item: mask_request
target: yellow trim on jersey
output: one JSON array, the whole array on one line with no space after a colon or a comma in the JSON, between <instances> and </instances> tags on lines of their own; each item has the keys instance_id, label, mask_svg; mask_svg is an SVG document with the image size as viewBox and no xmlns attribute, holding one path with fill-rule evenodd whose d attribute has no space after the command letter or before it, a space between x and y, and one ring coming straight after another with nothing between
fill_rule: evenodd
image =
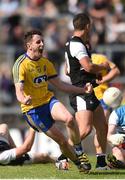
<instances>
[{"instance_id":1,"label":"yellow trim on jersey","mask_svg":"<svg viewBox=\"0 0 125 180\"><path fill-rule=\"evenodd\" d=\"M105 55L99 54L92 54L91 57L92 62L95 64L100 64L108 61L110 68L112 69L116 66L113 62L109 61ZM100 85L95 88L94 89L95 94L96 96L99 100L102 99L104 91L108 88L108 83L104 83ZM102 77L106 75L108 72L107 70L103 70L99 73L101 73Z\"/></svg>"},{"instance_id":2,"label":"yellow trim on jersey","mask_svg":"<svg viewBox=\"0 0 125 180\"><path fill-rule=\"evenodd\" d=\"M31 60L28 56L24 55L23 55L18 58L13 67L13 73L14 83L18 83L20 82L24 83L24 94L25 96L30 95L32 99L32 103L31 105L27 105L21 104L22 111L25 112L29 111L31 109L42 105L48 103L53 96L54 96L53 92L49 91L48 88L48 79L57 76L57 73L53 65L48 59L43 57L36 61Z\"/></svg>"}]
</instances>

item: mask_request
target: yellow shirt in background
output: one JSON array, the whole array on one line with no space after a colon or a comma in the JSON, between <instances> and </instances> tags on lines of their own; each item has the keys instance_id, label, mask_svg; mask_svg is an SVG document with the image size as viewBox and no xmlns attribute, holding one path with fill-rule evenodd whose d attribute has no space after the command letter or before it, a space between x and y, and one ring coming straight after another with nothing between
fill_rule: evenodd
<instances>
[{"instance_id":1,"label":"yellow shirt in background","mask_svg":"<svg viewBox=\"0 0 125 180\"><path fill-rule=\"evenodd\" d=\"M100 64L106 62L107 60L111 69L115 67L116 65L107 59L107 57L101 54L92 54L91 57L92 63L96 64ZM99 100L102 99L104 91L108 88L108 83L104 83L94 88L95 94L96 96ZM108 72L107 70L103 70L99 73L101 73L102 77L106 75Z\"/></svg>"},{"instance_id":2,"label":"yellow shirt in background","mask_svg":"<svg viewBox=\"0 0 125 180\"><path fill-rule=\"evenodd\" d=\"M48 79L53 77L57 76L57 73L53 65L48 59L43 57L36 61L32 60L25 54L24 54L17 59L13 67L13 73L14 83L20 83L20 82L24 83L24 91L25 95L30 95L32 98L32 103L31 105L27 105L21 104L22 112L26 112L33 108L40 106L49 102L49 101L53 95L53 92L49 91L48 88Z\"/></svg>"}]
</instances>

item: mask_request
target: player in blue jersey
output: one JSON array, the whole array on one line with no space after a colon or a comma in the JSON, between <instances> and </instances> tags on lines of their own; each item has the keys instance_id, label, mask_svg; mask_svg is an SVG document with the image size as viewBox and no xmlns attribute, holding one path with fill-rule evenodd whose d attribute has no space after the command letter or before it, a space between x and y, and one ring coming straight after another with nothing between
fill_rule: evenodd
<instances>
[{"instance_id":1,"label":"player in blue jersey","mask_svg":"<svg viewBox=\"0 0 125 180\"><path fill-rule=\"evenodd\" d=\"M108 128L108 135L107 137L109 142L111 143L112 147L112 154L109 154L107 158L110 163L111 164L109 164L111 168L124 168L125 170L125 105L123 105L115 109L114 109L109 117Z\"/></svg>"}]
</instances>

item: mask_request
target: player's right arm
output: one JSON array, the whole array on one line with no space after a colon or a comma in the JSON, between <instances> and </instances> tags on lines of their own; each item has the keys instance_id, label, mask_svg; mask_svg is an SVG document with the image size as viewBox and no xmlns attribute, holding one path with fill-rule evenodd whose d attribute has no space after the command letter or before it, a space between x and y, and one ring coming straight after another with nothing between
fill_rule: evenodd
<instances>
[{"instance_id":1,"label":"player's right arm","mask_svg":"<svg viewBox=\"0 0 125 180\"><path fill-rule=\"evenodd\" d=\"M108 70L109 69L109 65L108 62L103 63L98 65L94 64L91 62L89 57L87 56L83 57L82 57L79 62L80 62L81 65L87 72L96 74L97 73L98 73L103 70L106 69Z\"/></svg>"},{"instance_id":2,"label":"player's right arm","mask_svg":"<svg viewBox=\"0 0 125 180\"><path fill-rule=\"evenodd\" d=\"M24 94L24 84L22 83L16 83L15 86L17 100L21 103L27 105L31 104L31 96L30 95L26 96Z\"/></svg>"},{"instance_id":3,"label":"player's right arm","mask_svg":"<svg viewBox=\"0 0 125 180\"><path fill-rule=\"evenodd\" d=\"M72 57L76 57L79 61L79 62L84 69L86 71L90 73L92 73L96 74L100 72L102 70L107 69L108 71L109 67L109 63L107 62L105 62L101 64L97 65L92 63L90 58L89 57L85 47L82 43L78 42L77 45L77 50L76 47L76 43L71 43L70 45L70 49Z\"/></svg>"},{"instance_id":4,"label":"player's right arm","mask_svg":"<svg viewBox=\"0 0 125 180\"><path fill-rule=\"evenodd\" d=\"M29 95L26 96L24 93L24 89L25 77L25 68L22 62L23 56L22 56L20 57L19 57L17 61L15 63L13 67L13 76L15 87L17 100L21 103L27 105L29 105L31 102L31 96Z\"/></svg>"}]
</instances>

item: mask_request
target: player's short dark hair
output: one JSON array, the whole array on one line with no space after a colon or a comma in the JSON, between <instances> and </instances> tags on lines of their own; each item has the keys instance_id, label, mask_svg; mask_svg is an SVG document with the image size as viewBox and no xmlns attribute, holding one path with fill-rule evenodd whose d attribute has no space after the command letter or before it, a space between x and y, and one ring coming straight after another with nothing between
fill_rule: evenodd
<instances>
[{"instance_id":1,"label":"player's short dark hair","mask_svg":"<svg viewBox=\"0 0 125 180\"><path fill-rule=\"evenodd\" d=\"M41 31L37 29L32 29L34 30L31 30L25 33L24 38L24 43L26 46L26 43L30 41L32 39L33 35L38 35L42 36L42 32Z\"/></svg>"},{"instance_id":2,"label":"player's short dark hair","mask_svg":"<svg viewBox=\"0 0 125 180\"><path fill-rule=\"evenodd\" d=\"M73 25L75 30L84 30L87 24L91 24L89 23L91 22L89 16L87 14L83 13L80 13L76 15L75 16L73 20Z\"/></svg>"}]
</instances>

